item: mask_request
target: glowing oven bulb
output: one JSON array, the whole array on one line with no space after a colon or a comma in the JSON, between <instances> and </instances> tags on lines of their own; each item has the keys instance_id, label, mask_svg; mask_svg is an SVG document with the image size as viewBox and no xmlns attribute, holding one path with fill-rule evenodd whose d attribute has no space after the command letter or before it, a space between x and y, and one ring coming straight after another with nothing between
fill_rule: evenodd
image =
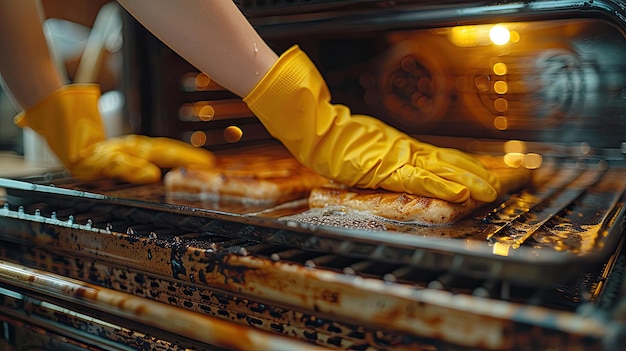
<instances>
[{"instance_id":1,"label":"glowing oven bulb","mask_svg":"<svg viewBox=\"0 0 626 351\"><path fill-rule=\"evenodd\" d=\"M505 27L502 25L498 24L498 25L493 26L489 32L489 37L492 42L497 45L503 45L507 44L510 40L511 38L511 34L509 30Z\"/></svg>"}]
</instances>

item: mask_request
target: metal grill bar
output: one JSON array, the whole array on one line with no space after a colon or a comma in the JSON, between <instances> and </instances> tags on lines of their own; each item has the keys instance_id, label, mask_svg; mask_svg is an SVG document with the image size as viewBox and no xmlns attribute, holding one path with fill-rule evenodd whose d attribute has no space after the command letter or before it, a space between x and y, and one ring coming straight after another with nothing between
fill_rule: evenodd
<instances>
[{"instance_id":1,"label":"metal grill bar","mask_svg":"<svg viewBox=\"0 0 626 351\"><path fill-rule=\"evenodd\" d=\"M540 307L534 314L549 308L549 297L560 294L547 286L529 287L506 279L524 270L506 273L507 265L487 257L470 257L449 252L439 252L433 248L404 248L409 254L403 258L387 259L397 252L396 248L369 240L350 240L340 241L340 237L325 236L323 231L301 232L254 225L253 221L233 222L207 216L191 216L176 212L160 211L143 207L119 206L105 202L51 197L50 202L27 192L7 196L17 205L6 204L0 211L0 221L4 239L30 246L47 243L44 248L77 257L97 259L104 267L93 272L93 280L105 284L102 279L109 266L121 263L127 267L117 278L129 292L139 287L133 277L153 275L170 279L173 285L190 283L187 293L208 285L212 291L228 291L249 298L256 296L261 304L272 302L283 308L296 306L303 311L316 311L317 317L335 314L344 322L352 320L367 324L373 322L379 328L393 305L402 313L393 317L386 327L428 337L430 331L423 328L424 321L404 312L417 308L425 319L431 312L442 309L436 314L452 320L473 316L482 320L481 325L488 325L472 335L487 343L490 335L506 335L511 323L538 324L550 329L546 322L526 317L500 316L493 302L512 304L498 308L519 308L518 302ZM593 298L597 283L591 277L582 290L577 290L578 280L560 289L571 304L570 311ZM320 332L318 336L326 345L339 344L350 339ZM255 318L249 321L267 327L272 324L271 319ZM442 335L445 341L467 343L454 334ZM233 316L237 309L220 311L220 307L210 308L215 313ZM574 334L579 333L574 325L568 324L565 329ZM167 299L176 299L179 294L168 293ZM578 317L570 312L563 314L564 318ZM326 245L336 245L331 250L324 250ZM378 306L376 298L386 301ZM70 261L60 263L63 268Z\"/></svg>"},{"instance_id":2,"label":"metal grill bar","mask_svg":"<svg viewBox=\"0 0 626 351\"><path fill-rule=\"evenodd\" d=\"M19 218L25 215L31 220L67 226L78 224L103 230L126 233L146 237L154 236L164 238L208 232L217 242L210 245L217 247L233 239L241 249L252 242L285 248L285 252L275 251L273 259L284 260L286 255L296 255L291 249L298 248L306 258L301 260L315 266L316 253L348 257L356 261L376 261L395 266L380 275L393 279L395 267L411 266L435 272L450 272L455 275L496 281L507 280L530 284L553 284L556 279L568 279L563 274L563 266L573 275L580 269L599 263L610 255L620 239L623 229L624 181L625 169L607 167L597 167L556 164L553 168L537 174L536 186L514 195L492 211L486 211L482 223L472 216L452 226L440 228L399 225L382 221L387 230L364 230L323 226L308 223L284 221L280 218L273 218L270 209L261 216L221 212L193 206L163 202L163 189L159 187L139 187L107 181L99 182L96 187L100 193L91 193L84 190L94 186L64 178L54 182L54 186L0 179L0 185L9 189L8 199L17 205L5 205L4 213ZM456 240L438 240L442 238L464 238L463 246ZM338 270L358 271L348 265ZM133 193L139 194L137 199L126 197ZM168 234L167 228L177 229ZM124 198L112 194L125 194ZM538 244L543 250L536 250Z\"/></svg>"},{"instance_id":3,"label":"metal grill bar","mask_svg":"<svg viewBox=\"0 0 626 351\"><path fill-rule=\"evenodd\" d=\"M229 322L188 311L178 309L172 306L157 303L113 290L86 284L66 277L62 277L49 273L27 268L16 264L0 260L0 282L13 284L23 289L54 296L63 301L73 302L83 306L165 330L168 330L195 340L227 349L250 350L255 350L259 348L277 350L313 350L314 346L305 343L264 332L252 328L244 329ZM198 333L197 326L203 326L203 331Z\"/></svg>"},{"instance_id":4,"label":"metal grill bar","mask_svg":"<svg viewBox=\"0 0 626 351\"><path fill-rule=\"evenodd\" d=\"M528 203L529 206L526 211L521 211L492 233L488 235L488 239L492 242L498 242L506 244L515 249L519 248L522 244L550 220L563 211L601 179L604 174L604 170L595 170L586 172L572 172L572 177L557 179L555 186L550 185L536 196L536 200Z\"/></svg>"},{"instance_id":5,"label":"metal grill bar","mask_svg":"<svg viewBox=\"0 0 626 351\"><path fill-rule=\"evenodd\" d=\"M483 274L467 275L467 265L478 264L461 256L445 254L441 257L433 255L425 250L417 250L410 265L365 255L347 255L339 253L330 254L322 250L312 250L263 242L244 237L228 235L227 228L237 229L237 226L224 228L220 231L193 230L186 226L181 226L175 221L168 226L157 226L127 218L127 211L109 212L109 207L92 206L82 213L75 208L71 209L58 208L40 203L12 208L6 203L0 211L0 215L18 220L21 225L25 222L42 223L53 229L68 228L74 230L112 234L120 233L132 238L160 241L174 249L178 248L192 247L224 257L231 254L262 258L271 261L295 264L312 269L321 269L353 276L367 277L395 283L409 284L415 287L462 291L466 293L516 300L524 299L528 290L521 290L522 294L502 294L503 287L501 265L491 262L483 263L489 267ZM133 217L145 218L156 218L147 210L133 209ZM65 213L64 217L43 217L44 213ZM171 260L174 265L179 259L173 250ZM24 241L29 241L29 234L19 233ZM589 289L593 289L594 281L589 281ZM198 228L207 229L202 223L195 223L202 225ZM27 233L32 230L21 229ZM90 250L87 246L82 247L86 250ZM12 239L20 239L17 235ZM90 219L98 218L97 222ZM82 217L82 221L75 220ZM479 267L476 271L484 269Z\"/></svg>"}]
</instances>

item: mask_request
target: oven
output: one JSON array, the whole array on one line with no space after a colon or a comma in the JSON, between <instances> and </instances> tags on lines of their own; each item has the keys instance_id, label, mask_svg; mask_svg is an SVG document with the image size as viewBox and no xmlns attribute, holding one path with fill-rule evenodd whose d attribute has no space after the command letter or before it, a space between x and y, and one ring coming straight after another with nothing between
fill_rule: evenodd
<instances>
[{"instance_id":1,"label":"oven","mask_svg":"<svg viewBox=\"0 0 626 351\"><path fill-rule=\"evenodd\" d=\"M626 146L626 6L620 1L460 1L240 0L238 5L277 53L298 43L323 73L336 103L348 104L354 112L374 116L422 141L472 152L510 157L533 172L532 185L484 207L450 226L409 225L332 209L312 210L302 200L276 206L203 203L165 197L163 184L136 186L109 180L80 182L61 172L0 180L0 296L1 342L9 351L23 345L53 350L219 350L223 349L472 350L620 350L625 346L626 291L624 237L626 222ZM279 147L241 100L200 73L130 19L126 18L124 32L126 114L134 131L148 135L173 137L222 154ZM224 130L232 125L241 129L244 135L236 144L225 141Z\"/></svg>"}]
</instances>

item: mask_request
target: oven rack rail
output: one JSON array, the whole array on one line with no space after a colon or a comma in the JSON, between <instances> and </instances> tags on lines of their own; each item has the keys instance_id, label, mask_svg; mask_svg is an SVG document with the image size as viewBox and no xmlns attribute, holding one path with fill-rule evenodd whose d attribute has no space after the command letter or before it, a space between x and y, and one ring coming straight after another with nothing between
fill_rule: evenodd
<instances>
[{"instance_id":1,"label":"oven rack rail","mask_svg":"<svg viewBox=\"0 0 626 351\"><path fill-rule=\"evenodd\" d=\"M103 277L101 273L114 271L116 265L129 276L140 275L144 281L150 274L158 279L174 280L173 285L186 284L189 291L206 288L186 272L200 272L192 267L191 262L183 263L185 256L201 258L196 262L204 266L208 257L215 261L213 265L222 266L222 272L230 270L237 271L231 279L240 279L241 271L233 269L233 262L248 263L261 260L265 269L281 270L281 266L297 276L305 276L327 287L346 284L352 285L357 291L344 290L335 297L343 301L369 290L372 295L383 294L374 301L360 301L361 305L382 304L376 308L387 309L389 305L401 304L404 296L436 309L441 307L457 319L459 313L485 319L487 332L478 333L484 337L490 333L507 334L498 328L509 330L512 324L539 326L548 331L555 330L577 338L596 340L620 335L615 326L605 319L578 315L571 306L552 309L541 306L538 301L545 292L524 297L523 305L506 301L504 296L488 297L487 288L494 290L489 281L474 289L461 286L461 282L467 283L466 279L450 279L452 275L442 275L423 285L411 280L409 275L395 280L380 272L381 266L376 262L355 261L349 258L335 257L334 265L327 254L311 258L311 252L241 239L226 238L210 234L187 233L177 230L95 216L93 212L85 214L91 219L100 218L85 225L76 224L86 217L76 212L67 220L49 217L49 221L41 221L42 211L29 213L29 207L18 207L15 211L4 205L2 216L10 222L3 232L3 239L9 241L7 253L27 252L34 257L44 257L47 250L57 251L60 256L94 260L105 267L93 276ZM249 277L243 281L261 284L254 289L244 289L233 282L224 285L208 283L211 288L238 294L242 292L247 299L257 298L251 291L264 291L258 288L264 284ZM309 306L305 310L314 310L322 316L319 320L327 320L328 315L350 315L355 308L340 305L329 309ZM159 256L172 262L164 267L151 267L141 260L136 259L137 252L146 250L146 245L152 248L151 261ZM266 305L277 304L294 297L276 287L275 295L260 303ZM557 297L563 301L588 297L594 293L589 292L568 298L565 293ZM500 294L520 294L522 290L514 286L507 286ZM392 330L401 326L408 316L400 316L391 326ZM130 291L138 291L130 278L126 283ZM101 233L104 222L106 236L94 237L94 233ZM12 250L15 241L27 247ZM16 233L28 233L21 241ZM560 286L555 290L568 291L568 287ZM493 317L503 318L500 322L494 324ZM584 288L575 285L569 292ZM69 213L60 207L56 213ZM453 335L447 341L458 342ZM506 318L498 314L506 310ZM24 255L20 254L12 258L17 260ZM607 277L598 278L606 284ZM43 260L54 263L54 258ZM331 343L338 340L330 336ZM262 279L272 279L270 274ZM115 246L124 252L113 250ZM413 274L425 273L413 270ZM97 282L107 285L106 280ZM605 313L597 312L596 317ZM587 275L586 280L594 280Z\"/></svg>"},{"instance_id":2,"label":"oven rack rail","mask_svg":"<svg viewBox=\"0 0 626 351\"><path fill-rule=\"evenodd\" d=\"M165 304L102 286L87 283L83 281L0 259L0 319L4 315L23 322L59 333L90 350L126 350L139 349L164 350L206 350L253 350L258 348L270 350L316 350L313 344L255 328L245 328L228 320L196 311L182 310L176 306ZM201 325L204 331L197 329Z\"/></svg>"},{"instance_id":3,"label":"oven rack rail","mask_svg":"<svg viewBox=\"0 0 626 351\"><path fill-rule=\"evenodd\" d=\"M5 239L20 242L28 242L39 231L48 230L83 234L87 237L110 236L141 240L164 242L167 246L175 246L185 242L192 246L212 253L220 257L231 255L260 257L272 262L291 262L310 269L323 269L348 275L373 278L389 283L408 284L418 288L450 289L456 286L473 286L461 290L472 295L534 304L545 299L546 292L553 288L556 282L544 285L522 284L507 280L498 274L500 266L483 271L489 274L479 274L459 269L468 263L455 256L451 265L447 265L433 253L421 249L409 263L382 259L377 255L356 255L351 251L325 251L316 246L316 250L290 245L290 242L270 240L263 236L248 236L252 230L260 230L249 225L174 215L161 217L161 213L139 208L123 208L97 205L80 211L78 206L56 207L41 203L13 206L6 202L0 209L0 223L4 229ZM559 308L571 309L581 302L590 301L600 294L600 286L615 263L612 256L608 261L596 266L587 267L589 272L583 271L581 280L576 279L560 284ZM83 244L81 250L91 250ZM595 268L601 273L592 274ZM519 293L531 295L521 297ZM338 245L334 242L327 245Z\"/></svg>"},{"instance_id":4,"label":"oven rack rail","mask_svg":"<svg viewBox=\"0 0 626 351\"><path fill-rule=\"evenodd\" d=\"M545 284L535 284L526 280L510 280L501 274L501 266L485 261L484 266L492 265L489 269L479 266L480 270L472 266L473 262L446 252L440 252L424 249L415 250L410 261L390 260L377 254L376 250L361 249L355 254L354 247L339 241L332 241L322 245L316 245L312 248L292 241L292 233L285 233L251 225L201 217L194 217L139 208L89 203L56 203L52 201L11 206L7 201L0 207L0 221L4 217L5 231L14 233L13 239L28 241L33 232L41 229L16 230L23 225L63 230L76 231L88 234L122 236L144 240L164 241L170 245L179 245L182 237L192 241L192 245L220 256L231 255L262 257L273 262L292 262L311 269L319 268L353 276L372 277L386 282L408 284L421 288L449 289L461 282L472 281L477 285L465 293L474 295L526 303L541 301L541 296L556 285L560 285L560 308L569 309L581 302L594 299L602 292L603 284L622 250L623 242L619 244L614 254L607 259L578 272L572 280L561 281L551 280ZM519 297L511 296L511 291L534 292L526 301L519 301ZM326 247L339 249L325 251Z\"/></svg>"},{"instance_id":5,"label":"oven rack rail","mask_svg":"<svg viewBox=\"0 0 626 351\"><path fill-rule=\"evenodd\" d=\"M454 240L392 231L362 230L280 220L251 215L209 210L192 206L172 204L151 196L134 198L132 194L142 193L141 187L132 186L116 192L103 187L98 189L101 193L80 190L79 184L66 180L60 182L43 184L0 178L0 187L6 188L8 201L0 211L0 215L27 216L34 221L50 224L89 229L94 219L72 215L76 209L100 206L100 211L113 213L118 217L156 226L171 226L196 232L208 232L227 237L350 257L438 271L454 272L455 275L530 285L549 285L561 280L565 281L587 267L601 264L618 250L625 225L624 212L625 195L622 169L610 170L593 168L589 170L560 171L552 177L560 184L554 189L552 182L542 182L547 187L528 194L515 194L485 217L482 224L471 218L452 228L467 237L486 233L491 242L477 240L465 240L462 235ZM548 245L518 245L527 238L517 239L511 246L510 235L501 235L509 231L514 234L531 225L544 236L577 234L581 230L585 233L591 230L599 242L586 252L559 251ZM32 206L44 202L67 208L63 211L54 211ZM420 228L420 230L441 230L442 235L449 235L449 228ZM577 224L582 219L594 224L592 226ZM156 188L155 193L163 194L163 189Z\"/></svg>"},{"instance_id":6,"label":"oven rack rail","mask_svg":"<svg viewBox=\"0 0 626 351\"><path fill-rule=\"evenodd\" d=\"M245 244L253 242L276 248L285 248L313 256L344 257L349 260L374 262L378 265L401 267L400 271L387 273L386 279L394 281L408 270L423 270L443 273L447 276L475 279L497 283L512 284L520 286L550 286L557 282L565 283L586 268L604 264L602 260L570 259L553 262L542 266L538 264L531 265L525 260L508 262L495 255L465 255L446 250L444 246L437 251L435 244L421 248L417 247L393 246L381 241L356 239L350 240L355 232L349 230L345 233L351 235L329 236L328 232L306 231L294 231L253 224L206 217L196 217L178 213L157 211L139 207L94 203L88 201L55 197L45 200L53 204L51 209L48 203L39 202L15 205L5 202L0 209L0 218L23 220L44 225L52 228L56 227L82 231L93 231L106 234L122 233L152 238L183 233L210 233L230 243L226 253L249 254ZM315 260L308 260L306 264L313 267L318 265ZM569 268L569 274L563 274L563 267ZM54 208L55 201L57 205L65 204L58 208ZM279 253L272 253L277 258L281 257ZM282 253L283 258L288 253Z\"/></svg>"}]
</instances>

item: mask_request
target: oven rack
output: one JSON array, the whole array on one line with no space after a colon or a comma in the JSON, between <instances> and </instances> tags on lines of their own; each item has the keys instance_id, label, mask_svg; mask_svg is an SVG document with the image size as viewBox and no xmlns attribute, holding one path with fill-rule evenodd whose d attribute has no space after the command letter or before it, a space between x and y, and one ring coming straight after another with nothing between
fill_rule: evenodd
<instances>
[{"instance_id":1,"label":"oven rack","mask_svg":"<svg viewBox=\"0 0 626 351\"><path fill-rule=\"evenodd\" d=\"M272 262L287 262L311 269L321 269L353 276L369 277L388 283L400 283L422 288L450 289L454 287L465 286L460 290L468 294L525 303L548 300L543 296L559 282L555 281L545 285L533 285L503 278L497 265L481 274L459 268L468 263L457 257L448 258L456 261L447 266L445 261L450 255L440 258L426 250L420 250L407 262L389 260L376 254L356 254L352 251L326 251L317 246L312 250L304 245L295 245L290 241L281 240L285 235L278 236L273 230L262 236L256 233L259 229L246 224L225 222L213 219L197 218L169 214L164 217L160 213L145 209L116 207L104 205L56 207L40 202L29 205L12 206L5 202L0 211L0 223L3 229L2 237L6 240L22 243L30 242L39 235L46 236L55 231L54 244L65 250L79 250L91 254L101 255L107 253L98 253L100 243L114 238L118 240L154 242L165 247L190 247L222 258L229 255L259 257ZM598 271L596 275L583 271L581 277L558 284L560 293L554 301L560 309L571 310L581 303L595 299L599 294L607 273L615 263L616 255L605 262L587 267L589 272ZM177 265L172 258L172 274L175 278L180 273L174 269ZM342 246L341 242L333 241L326 245Z\"/></svg>"},{"instance_id":2,"label":"oven rack","mask_svg":"<svg viewBox=\"0 0 626 351\"><path fill-rule=\"evenodd\" d=\"M233 208L194 202L180 202L165 198L162 184L143 186L121 184L108 180L90 183L82 183L66 177L17 180L0 178L0 188L6 188L8 199L0 215L27 218L50 225L89 229L94 219L72 215L72 211L98 206L101 213L112 212L116 217L156 226L168 226L196 232L209 232L226 237L375 261L436 271L453 272L456 276L508 282L529 286L565 283L589 267L598 266L619 252L626 222L625 167L612 167L603 161L589 165L563 163L547 164L534 176L533 186L480 210L473 216L447 227L429 227L405 225L365 217L360 222L372 228L342 227L293 218L307 209L303 206L250 209L249 205ZM45 212L46 203L65 207L63 212L47 210L47 215L37 215ZM43 207L35 208L39 202Z\"/></svg>"},{"instance_id":3,"label":"oven rack","mask_svg":"<svg viewBox=\"0 0 626 351\"><path fill-rule=\"evenodd\" d=\"M333 255L312 255L308 251L205 233L188 233L184 231L106 218L106 238L97 234L100 221L92 222L89 226L77 227L78 212L70 225L47 225L41 221L31 221L36 215L19 208L10 216L18 221L8 226L26 235L22 238L11 230L2 230L2 257L47 272L59 272L71 279L80 279L99 286L166 303L270 331L288 334L332 348L349 345L355 349L378 349L428 345L435 350L458 349L445 344L469 346L448 331L439 342L431 340L430 329L421 324L434 312L462 324L479 321L481 327L464 336L482 344L490 340L510 344L509 333L517 338L532 331L536 340L558 340L562 345L584 343L589 350L602 349L602 345L620 333L600 309L591 316L579 314L575 311L601 297L600 292L610 285L607 273L617 262L608 262L600 272L588 273L577 283L532 291L527 288L487 281L480 282L448 274L381 266L380 262L371 262ZM379 323L382 316L397 308L411 311L423 305L426 310L416 316L393 313L383 326ZM296 288L302 279L308 280L306 292ZM5 275L0 280L7 285L15 284ZM617 301L605 301L607 312ZM487 344L487 349L499 349L503 345ZM367 316L376 311L375 323ZM81 298L69 297L70 302L78 303ZM280 281L296 283L288 288ZM312 305L303 300L303 296L309 297ZM366 342L373 337L376 342L372 345Z\"/></svg>"},{"instance_id":4,"label":"oven rack","mask_svg":"<svg viewBox=\"0 0 626 351\"><path fill-rule=\"evenodd\" d=\"M447 332L438 342L474 347L474 342L493 350L514 342L510 339L535 328L541 328L541 338L551 335L563 344L583 340L591 350L621 334L619 326L606 319L619 296L608 272L619 272L621 243L610 248L614 254L574 271L572 278L562 281L546 276L539 285L532 275L518 279L525 269L536 267L523 262L522 268L506 273L497 262L498 256L465 256L433 246L411 247L366 236L351 240L354 230L329 231L327 227L303 231L271 219L202 211L198 216L188 207L106 195L60 186L61 182L45 185L4 179L2 186L8 191L0 213L3 257L28 266L63 275L138 295L150 280L154 286L167 286L162 296L141 296L195 308L199 311L248 323L252 318L268 331L275 332L276 318L249 308L237 314L240 299L253 302L254 306L272 306L294 316L308 315L314 320L331 321L316 330L306 323L296 328L304 340L315 331L316 343L331 347L346 343L358 348L368 344L354 336L355 322L363 328L357 334L368 338L378 334L376 349L386 344L400 345L426 343L434 344L432 330L425 320L433 312L450 322L465 324L472 339ZM218 302L213 307L199 303L204 297L169 300L174 296L194 295L196 291L210 291ZM606 309L592 308L592 316L577 313L596 304ZM476 318L480 321L480 331L471 328ZM328 332L338 326L345 333ZM229 300L230 309L220 309Z\"/></svg>"},{"instance_id":5,"label":"oven rack","mask_svg":"<svg viewBox=\"0 0 626 351\"><path fill-rule=\"evenodd\" d=\"M173 331L167 328L171 320L157 320L147 326L138 321L128 317L129 311L118 303L107 304L100 301L86 301L96 294L85 296L80 291L100 291L123 302L138 298L150 300L138 303L157 310L162 303L207 316L209 322L216 318L280 335L285 335L329 349L372 350L423 349L437 351L501 350L538 350L574 347L582 347L586 350L614 350L624 332L600 316L605 312L598 310L593 317L534 307L520 310L518 305L495 301L499 308L509 307L522 316L526 316L524 324L517 315L513 320L493 322L483 314L474 316L471 309L462 311L454 318L465 318L485 326L483 330L463 330L460 335L446 328L446 324L453 323L459 328L463 323L450 321L433 327L441 336L418 336L396 330L392 327L372 326L357 319L343 322L340 310L332 314L285 307L232 293L224 293L213 288L164 277L113 263L81 257L55 254L47 249L13 244L2 241L4 251L10 252L11 261L20 251L28 253L18 262L0 261L0 310L19 320L36 325L46 320L66 331L75 328L95 335L81 337L84 342L100 339L98 344L119 343L140 348L150 345L151 349L181 349L212 350L219 349L193 339L188 331L182 331L182 335L172 335ZM483 308L484 298L460 295L450 297L448 292L435 289L429 292L457 306L478 302ZM501 344L475 345L484 337L501 341ZM178 313L176 318L183 325L187 322L186 313ZM232 342L231 349L250 349L236 342ZM311 347L290 345L292 351ZM465 337L472 341L458 342L458 337ZM84 310L86 304L92 306L95 310ZM557 320L548 321L546 313ZM68 316L58 314L63 309ZM80 311L78 316L68 311ZM25 286L26 280L35 282ZM379 301L386 300L383 293Z\"/></svg>"}]
</instances>

